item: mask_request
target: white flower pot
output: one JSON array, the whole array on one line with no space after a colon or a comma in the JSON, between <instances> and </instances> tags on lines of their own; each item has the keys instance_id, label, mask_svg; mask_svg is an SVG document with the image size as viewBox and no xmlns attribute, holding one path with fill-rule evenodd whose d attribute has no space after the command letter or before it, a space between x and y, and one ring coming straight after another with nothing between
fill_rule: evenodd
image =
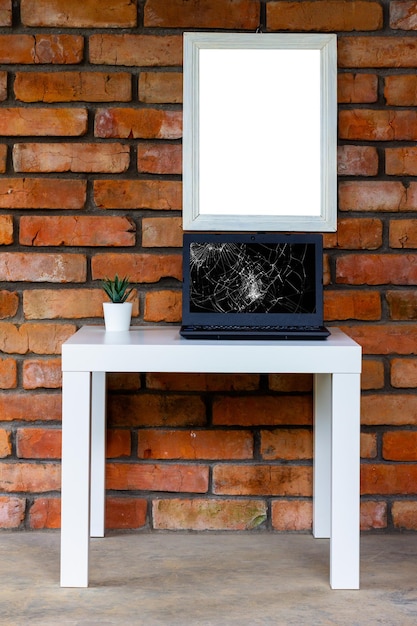
<instances>
[{"instance_id":1,"label":"white flower pot","mask_svg":"<svg viewBox=\"0 0 417 626\"><path fill-rule=\"evenodd\" d=\"M107 303L103 303L104 318L106 331L113 332L128 331L130 326L132 310L132 302L116 303L109 302Z\"/></svg>"}]
</instances>

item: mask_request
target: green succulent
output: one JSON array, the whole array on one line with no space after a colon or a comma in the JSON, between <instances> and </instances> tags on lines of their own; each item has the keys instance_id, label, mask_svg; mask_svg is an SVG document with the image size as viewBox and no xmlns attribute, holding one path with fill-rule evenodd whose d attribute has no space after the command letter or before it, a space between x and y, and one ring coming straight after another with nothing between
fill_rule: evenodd
<instances>
[{"instance_id":1,"label":"green succulent","mask_svg":"<svg viewBox=\"0 0 417 626\"><path fill-rule=\"evenodd\" d=\"M113 279L105 278L102 282L102 287L105 292L113 303L124 303L127 299L131 292L132 292L133 288L128 289L130 285L128 276L126 276L120 280L117 273Z\"/></svg>"}]
</instances>

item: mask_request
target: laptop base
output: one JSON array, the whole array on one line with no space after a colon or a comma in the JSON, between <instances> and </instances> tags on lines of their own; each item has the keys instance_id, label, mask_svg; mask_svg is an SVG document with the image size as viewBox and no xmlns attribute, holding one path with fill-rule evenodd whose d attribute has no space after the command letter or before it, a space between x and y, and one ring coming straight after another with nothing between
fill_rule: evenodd
<instances>
[{"instance_id":1,"label":"laptop base","mask_svg":"<svg viewBox=\"0 0 417 626\"><path fill-rule=\"evenodd\" d=\"M216 327L190 326L182 325L180 331L180 335L187 339L237 340L324 340L330 335L330 331L324 326L317 327L281 328L261 328L257 329L253 327L245 329L246 328L226 327L228 326Z\"/></svg>"}]
</instances>

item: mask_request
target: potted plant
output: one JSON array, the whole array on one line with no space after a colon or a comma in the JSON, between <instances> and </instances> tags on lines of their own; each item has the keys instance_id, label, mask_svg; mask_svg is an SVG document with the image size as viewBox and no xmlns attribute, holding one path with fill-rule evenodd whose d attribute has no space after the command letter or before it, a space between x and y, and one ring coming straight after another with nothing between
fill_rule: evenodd
<instances>
[{"instance_id":1,"label":"potted plant","mask_svg":"<svg viewBox=\"0 0 417 626\"><path fill-rule=\"evenodd\" d=\"M104 319L106 331L125 331L129 330L132 311L132 303L126 301L132 291L128 276L120 279L116 273L114 279L106 278L102 281L102 288L110 299L110 302L103 302Z\"/></svg>"}]
</instances>

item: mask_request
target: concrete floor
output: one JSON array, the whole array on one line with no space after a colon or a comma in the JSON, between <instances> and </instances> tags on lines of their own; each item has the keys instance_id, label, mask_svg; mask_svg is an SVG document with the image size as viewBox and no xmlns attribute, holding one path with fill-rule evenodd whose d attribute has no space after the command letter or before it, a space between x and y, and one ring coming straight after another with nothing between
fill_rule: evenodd
<instances>
[{"instance_id":1,"label":"concrete floor","mask_svg":"<svg viewBox=\"0 0 417 626\"><path fill-rule=\"evenodd\" d=\"M0 626L254 626L258 625L359 626L366 625L417 626L417 535L364 535L361 541L361 591L334 591L329 588L328 575L329 541L313 539L311 535L244 533L200 534L115 534L91 541L90 584L89 589L60 589L59 584L59 532L0 532Z\"/></svg>"}]
</instances>

